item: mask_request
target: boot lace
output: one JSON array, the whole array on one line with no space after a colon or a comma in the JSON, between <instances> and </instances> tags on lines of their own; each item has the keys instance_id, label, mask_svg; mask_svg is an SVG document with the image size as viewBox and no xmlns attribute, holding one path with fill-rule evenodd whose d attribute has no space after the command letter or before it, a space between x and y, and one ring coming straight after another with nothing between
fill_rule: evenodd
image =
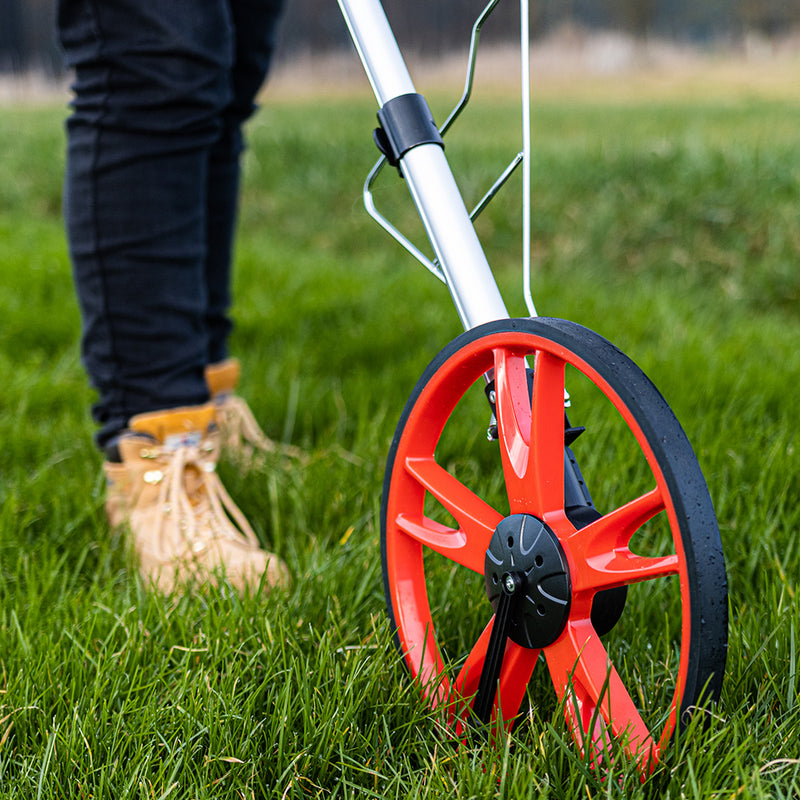
<instances>
[{"instance_id":1,"label":"boot lace","mask_svg":"<svg viewBox=\"0 0 800 800\"><path fill-rule=\"evenodd\" d=\"M144 482L159 486L158 506L162 512L158 516L157 540L161 551L167 555L170 551L170 524L176 526L179 537L185 541L195 556L201 554L216 540L223 539L258 548L259 544L254 531L223 485L216 471L215 444L207 439L196 445L182 444L175 448L157 446L147 449L145 457L154 459L159 468L144 472Z\"/></svg>"},{"instance_id":2,"label":"boot lace","mask_svg":"<svg viewBox=\"0 0 800 800\"><path fill-rule=\"evenodd\" d=\"M256 451L281 454L303 462L308 458L301 449L292 445L278 443L266 436L260 427L246 401L238 395L230 393L217 400L218 425L223 433L225 446L230 452L239 454L252 459Z\"/></svg>"}]
</instances>

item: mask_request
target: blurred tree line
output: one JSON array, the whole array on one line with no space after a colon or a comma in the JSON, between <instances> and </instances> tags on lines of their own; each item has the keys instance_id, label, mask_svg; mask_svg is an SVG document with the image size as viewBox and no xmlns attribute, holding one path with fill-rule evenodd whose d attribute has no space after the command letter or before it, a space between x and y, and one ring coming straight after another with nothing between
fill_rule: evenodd
<instances>
[{"instance_id":1,"label":"blurred tree line","mask_svg":"<svg viewBox=\"0 0 800 800\"><path fill-rule=\"evenodd\" d=\"M588 29L617 29L640 38L660 37L678 41L712 42L719 39L734 41L751 32L772 38L800 28L800 0L613 0L530 0L533 37L542 37L567 24ZM384 6L404 52L436 54L464 45L473 20L486 0L384 0ZM0 71L22 71L35 69L54 74L61 71L61 58L54 34L55 0L0 0ZM287 0L288 6L282 29L281 59L288 60L299 53L328 52L348 46L347 32L335 0ZM513 0L502 1L484 29L483 39L501 41L518 37L518 4Z\"/></svg>"}]
</instances>

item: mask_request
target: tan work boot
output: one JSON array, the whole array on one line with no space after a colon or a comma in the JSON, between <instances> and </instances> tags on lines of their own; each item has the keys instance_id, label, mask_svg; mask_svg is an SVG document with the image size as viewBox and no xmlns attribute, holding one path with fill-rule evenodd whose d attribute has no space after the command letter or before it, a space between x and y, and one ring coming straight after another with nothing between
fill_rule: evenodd
<instances>
[{"instance_id":1,"label":"tan work boot","mask_svg":"<svg viewBox=\"0 0 800 800\"><path fill-rule=\"evenodd\" d=\"M169 592L193 579L215 583L222 575L238 590L257 588L262 581L265 588L288 584L288 572L278 557L261 550L252 528L224 488L215 470L220 448L220 433L214 426L215 406L210 403L203 406L180 408L138 415L130 420L129 430L118 439L121 463L105 462L104 469L108 483L106 509L112 526L129 523L142 576L164 592Z\"/></svg>"},{"instance_id":2,"label":"tan work boot","mask_svg":"<svg viewBox=\"0 0 800 800\"><path fill-rule=\"evenodd\" d=\"M305 456L299 448L277 443L266 436L260 427L246 401L234 393L242 371L238 359L230 358L220 362L207 366L205 370L206 383L216 408L216 423L221 432L223 445L227 453L240 461L243 466L254 465L258 460L258 453L277 453L302 460Z\"/></svg>"}]
</instances>

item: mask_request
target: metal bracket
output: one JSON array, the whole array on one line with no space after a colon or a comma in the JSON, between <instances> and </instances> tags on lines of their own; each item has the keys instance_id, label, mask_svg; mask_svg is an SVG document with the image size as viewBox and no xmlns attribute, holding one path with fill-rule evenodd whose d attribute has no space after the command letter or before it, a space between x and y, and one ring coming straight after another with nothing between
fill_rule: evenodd
<instances>
[{"instance_id":1,"label":"metal bracket","mask_svg":"<svg viewBox=\"0 0 800 800\"><path fill-rule=\"evenodd\" d=\"M515 157L470 213L469 218L473 223L518 167L522 164L523 180L523 295L528 312L532 317L537 315L531 292L530 247L531 232L530 217L531 213L530 140L530 76L529 53L530 41L528 0L520 0L521 65L522 81L521 93L522 101L522 149ZM386 163L397 167L395 151L382 120L381 127L375 130L374 139L383 156L373 167L367 176L363 188L363 197L366 210L374 220L432 274L444 283L448 282L437 257L432 259L427 256L400 231L377 209L372 192L373 185ZM441 140L469 102L473 88L478 46L482 27L500 0L489 0L473 25L469 49L467 73L461 98L439 130ZM425 138L417 143L430 143Z\"/></svg>"}]
</instances>

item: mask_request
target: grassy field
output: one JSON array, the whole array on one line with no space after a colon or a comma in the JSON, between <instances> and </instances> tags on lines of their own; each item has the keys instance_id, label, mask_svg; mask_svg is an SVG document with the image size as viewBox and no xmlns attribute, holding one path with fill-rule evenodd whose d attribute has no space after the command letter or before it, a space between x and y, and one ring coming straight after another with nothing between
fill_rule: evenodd
<instances>
[{"instance_id":1,"label":"grassy field","mask_svg":"<svg viewBox=\"0 0 800 800\"><path fill-rule=\"evenodd\" d=\"M145 594L122 540L108 532L89 409L92 396L79 362L79 323L60 218L64 110L56 106L0 108L0 779L2 798L544 797L787 798L800 796L800 597L800 465L794 392L800 379L800 147L800 99L731 92L595 99L544 92L534 114L534 293L540 313L576 320L614 341L646 371L673 406L698 454L715 504L727 558L731 617L728 671L720 705L709 726L681 740L642 786L622 758L605 781L581 760L548 688L539 680L532 701L541 710L498 745L451 747L402 668L385 618L379 546L379 510L383 467L394 427L407 397L428 361L460 330L446 291L388 240L362 212L359 187L375 156L370 138L375 112L369 97L269 101L251 126L237 262L235 350L246 366L241 390L270 436L303 447L310 459L303 467L276 458L245 475L223 463L223 477L265 544L285 557L295 578L290 594L239 598L222 591L166 600ZM468 202L476 200L516 148L516 112L504 99L479 100L447 145ZM512 197L500 197L478 224L512 314L524 314L519 287L519 215ZM417 235L398 180L381 185L379 201ZM430 104L441 118L448 101L436 95ZM487 618L481 606L464 625ZM678 613L668 605L653 615Z\"/></svg>"}]
</instances>

